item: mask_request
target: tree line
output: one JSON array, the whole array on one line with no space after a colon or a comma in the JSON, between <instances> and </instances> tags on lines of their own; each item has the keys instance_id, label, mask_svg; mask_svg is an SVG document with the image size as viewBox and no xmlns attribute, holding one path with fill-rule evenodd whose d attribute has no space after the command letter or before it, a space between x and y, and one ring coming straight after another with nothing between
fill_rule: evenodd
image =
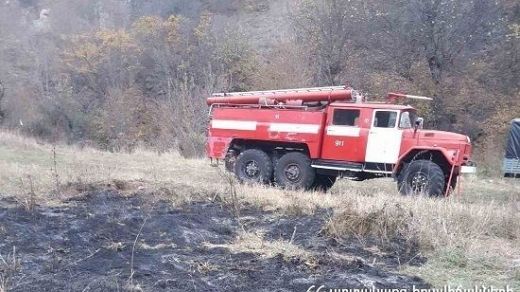
<instances>
[{"instance_id":1,"label":"tree line","mask_svg":"<svg viewBox=\"0 0 520 292\"><path fill-rule=\"evenodd\" d=\"M261 20L273 12L274 1L225 0L213 1L85 1L53 1L22 0L0 3L0 122L2 127L17 128L26 133L48 139L87 144L109 150L131 150L139 145L165 150L175 148L187 156L202 155L207 116L204 98L213 92L345 84L362 90L373 99L381 98L390 90L432 96L435 102L416 104L430 127L462 132L474 139L483 154L498 150L508 121L520 113L520 2L512 0L477 0L463 1L441 0L366 0L283 0L287 12L282 22L260 23L272 33L283 27L287 32L283 38L267 35L255 35L254 27L235 25L235 19ZM256 38L269 41L266 46L258 46Z\"/></svg>"}]
</instances>

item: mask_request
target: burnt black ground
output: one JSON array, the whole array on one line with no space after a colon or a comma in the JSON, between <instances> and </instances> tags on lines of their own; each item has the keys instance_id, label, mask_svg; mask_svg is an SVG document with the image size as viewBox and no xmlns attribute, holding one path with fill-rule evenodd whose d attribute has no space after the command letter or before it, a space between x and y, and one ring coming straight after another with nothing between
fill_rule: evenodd
<instances>
[{"instance_id":1,"label":"burnt black ground","mask_svg":"<svg viewBox=\"0 0 520 292\"><path fill-rule=\"evenodd\" d=\"M392 287L429 286L420 279L395 273L398 261L404 261L407 255L373 255L354 240L341 243L322 235L323 222L330 215L328 210L322 210L311 216L282 216L248 207L240 210L241 226L227 207L215 202L197 202L175 208L171 202L159 200L151 206L149 197L143 194L128 197L122 196L115 191L99 191L87 193L59 207L37 207L30 213L12 199L0 199L0 275L8 281L8 291L123 291L138 287L145 291L306 291L310 285L325 285L329 287ZM243 229L252 232L261 229L266 231L265 240L290 240L294 233L293 243L316 254L315 259L318 265L310 265L300 258L289 258L279 255L272 258L262 257L254 253L234 253L224 247L208 248L208 243L213 245L233 242ZM133 242L142 227L134 255L133 285L129 285ZM331 251L359 259L344 260L330 256ZM20 263L13 269L13 247L16 247L16 258ZM369 264L375 257L379 258L376 265Z\"/></svg>"}]
</instances>

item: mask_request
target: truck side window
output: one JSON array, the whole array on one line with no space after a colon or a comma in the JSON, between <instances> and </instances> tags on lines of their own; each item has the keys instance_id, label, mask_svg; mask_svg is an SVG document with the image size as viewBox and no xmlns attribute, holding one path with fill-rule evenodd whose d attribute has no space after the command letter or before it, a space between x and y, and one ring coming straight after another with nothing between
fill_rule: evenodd
<instances>
[{"instance_id":1,"label":"truck side window","mask_svg":"<svg viewBox=\"0 0 520 292\"><path fill-rule=\"evenodd\" d=\"M391 111L377 111L375 115L374 123L374 127L385 128L394 128L396 124L397 118L397 112Z\"/></svg>"},{"instance_id":2,"label":"truck side window","mask_svg":"<svg viewBox=\"0 0 520 292\"><path fill-rule=\"evenodd\" d=\"M412 124L410 114L410 112L404 111L406 112L402 112L401 115L399 127L405 129L412 128Z\"/></svg>"},{"instance_id":3,"label":"truck side window","mask_svg":"<svg viewBox=\"0 0 520 292\"><path fill-rule=\"evenodd\" d=\"M334 110L333 121L333 125L350 126L359 126L358 119L359 121L360 114L360 110L348 109L336 109Z\"/></svg>"}]
</instances>

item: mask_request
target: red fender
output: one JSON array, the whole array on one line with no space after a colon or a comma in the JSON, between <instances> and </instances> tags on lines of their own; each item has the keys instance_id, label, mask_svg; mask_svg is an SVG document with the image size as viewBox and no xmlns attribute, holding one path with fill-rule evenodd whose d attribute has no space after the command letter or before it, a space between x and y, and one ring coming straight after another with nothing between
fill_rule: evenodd
<instances>
[{"instance_id":1,"label":"red fender","mask_svg":"<svg viewBox=\"0 0 520 292\"><path fill-rule=\"evenodd\" d=\"M209 136L206 145L206 152L209 157L211 157L219 159L224 159L226 155L231 143L233 139L232 137L219 137Z\"/></svg>"},{"instance_id":2,"label":"red fender","mask_svg":"<svg viewBox=\"0 0 520 292\"><path fill-rule=\"evenodd\" d=\"M445 148L438 147L420 146L416 146L418 147L413 147L409 149L409 150L399 157L399 158L395 166L394 165L393 173L396 174L398 173L402 166L402 161L411 153L417 151L421 152L430 151L434 151L442 153L447 162L450 164L450 168L454 166L458 160L458 154L459 154L457 150L448 150Z\"/></svg>"}]
</instances>

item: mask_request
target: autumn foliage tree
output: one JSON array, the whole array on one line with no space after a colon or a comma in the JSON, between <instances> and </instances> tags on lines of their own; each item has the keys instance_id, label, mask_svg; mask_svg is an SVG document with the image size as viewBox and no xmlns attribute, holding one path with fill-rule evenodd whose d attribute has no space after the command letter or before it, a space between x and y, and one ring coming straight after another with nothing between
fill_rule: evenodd
<instances>
[{"instance_id":1,"label":"autumn foliage tree","mask_svg":"<svg viewBox=\"0 0 520 292\"><path fill-rule=\"evenodd\" d=\"M46 0L18 1L0 1L0 90L0 125L49 140L86 144L114 151L130 151L141 145L163 151L176 149L186 156L202 156L207 122L205 97L214 92L346 84L362 90L372 99L379 99L391 90L435 97L434 103L414 103L430 127L461 132L469 135L481 151L475 153L487 153L485 149L500 148L503 133L511 117L515 116L520 102L520 4L514 0L480 0L462 1L440 0L349 0L334 0L190 1ZM50 14L44 24L38 17L42 8L49 8ZM286 7L284 18L268 18L280 13Z\"/></svg>"}]
</instances>

